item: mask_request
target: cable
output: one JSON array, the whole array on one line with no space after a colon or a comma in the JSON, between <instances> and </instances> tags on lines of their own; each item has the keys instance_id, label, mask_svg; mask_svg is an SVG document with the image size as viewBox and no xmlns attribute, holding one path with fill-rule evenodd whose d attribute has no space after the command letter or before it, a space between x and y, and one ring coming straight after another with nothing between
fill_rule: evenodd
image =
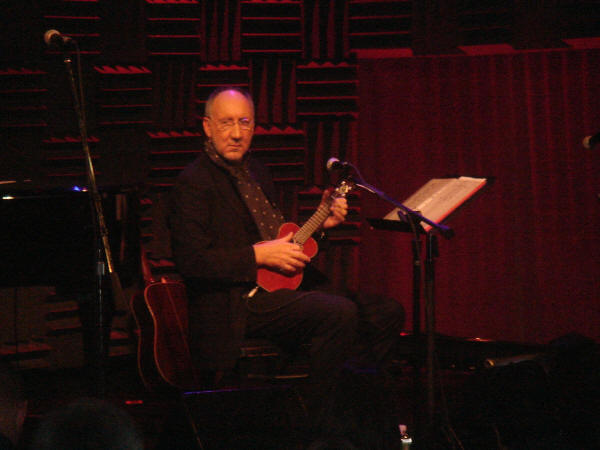
<instances>
[{"instance_id":1,"label":"cable","mask_svg":"<svg viewBox=\"0 0 600 450\"><path fill-rule=\"evenodd\" d=\"M20 363L18 355L19 355L19 348L18 317L18 286L14 286L13 305L13 318L14 316L13 325L13 337L15 344L15 360L16 368L20 370Z\"/></svg>"},{"instance_id":2,"label":"cable","mask_svg":"<svg viewBox=\"0 0 600 450\"><path fill-rule=\"evenodd\" d=\"M456 444L460 450L465 450L463 444L453 428L449 415L449 410L445 390L441 379L439 357L436 350L434 357L435 365L435 370L437 375L437 379L440 389L440 397L442 405L442 421L443 419L442 429L446 431L447 438L450 444L456 449Z\"/></svg>"}]
</instances>

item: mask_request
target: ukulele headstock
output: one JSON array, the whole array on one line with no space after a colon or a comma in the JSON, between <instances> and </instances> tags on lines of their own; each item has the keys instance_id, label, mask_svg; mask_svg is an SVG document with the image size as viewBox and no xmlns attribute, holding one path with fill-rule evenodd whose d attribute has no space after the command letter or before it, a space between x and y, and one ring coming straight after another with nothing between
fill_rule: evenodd
<instances>
[{"instance_id":1,"label":"ukulele headstock","mask_svg":"<svg viewBox=\"0 0 600 450\"><path fill-rule=\"evenodd\" d=\"M354 189L355 185L354 183L346 179L342 179L336 186L332 194L332 197L337 198L341 197L345 197L350 191Z\"/></svg>"}]
</instances>

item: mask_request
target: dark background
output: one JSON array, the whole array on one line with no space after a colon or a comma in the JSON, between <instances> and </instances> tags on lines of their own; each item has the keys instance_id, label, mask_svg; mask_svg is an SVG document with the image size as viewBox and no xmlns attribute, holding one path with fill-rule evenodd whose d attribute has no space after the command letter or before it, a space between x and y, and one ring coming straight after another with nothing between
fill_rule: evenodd
<instances>
[{"instance_id":1,"label":"dark background","mask_svg":"<svg viewBox=\"0 0 600 450\"><path fill-rule=\"evenodd\" d=\"M45 189L86 184L83 156L61 53L47 49L42 40L45 30L56 29L79 42L91 147L99 185L134 189L140 194L142 239L151 240L149 204L169 187L176 175L202 148L201 116L205 96L218 85L233 84L248 88L255 98L258 115L254 151L270 166L282 191L280 201L290 219L301 222L308 216L330 180L324 164L332 156L355 163L369 183L402 201L431 178L453 175L494 176L495 184L463 209L450 223L457 235L450 241L441 240L436 273L436 329L448 335L542 343L571 332L600 338L600 212L599 149L583 150L581 138L600 131L600 1L217 1L64 1L4 0L0 1L3 23L0 38L0 180L16 180L12 186ZM333 245L317 262L339 286L393 296L411 312L411 255L408 235L370 229L364 218L384 216L392 207L366 192L351 194L349 223L332 233Z\"/></svg>"}]
</instances>

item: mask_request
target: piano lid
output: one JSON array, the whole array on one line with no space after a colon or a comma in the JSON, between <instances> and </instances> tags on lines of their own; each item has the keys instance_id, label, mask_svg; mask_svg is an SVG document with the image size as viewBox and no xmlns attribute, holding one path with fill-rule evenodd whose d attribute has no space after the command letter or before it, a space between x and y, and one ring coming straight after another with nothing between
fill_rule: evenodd
<instances>
[{"instance_id":1,"label":"piano lid","mask_svg":"<svg viewBox=\"0 0 600 450\"><path fill-rule=\"evenodd\" d=\"M43 189L32 185L19 185L20 189L15 189L16 185L2 184L0 190L0 286L26 286L37 285L65 287L69 290L82 291L90 291L95 289L96 241L94 230L95 216L88 192L60 187ZM117 223L115 207L116 192L103 192L103 208L111 242L111 248L119 248L122 235L121 222Z\"/></svg>"}]
</instances>

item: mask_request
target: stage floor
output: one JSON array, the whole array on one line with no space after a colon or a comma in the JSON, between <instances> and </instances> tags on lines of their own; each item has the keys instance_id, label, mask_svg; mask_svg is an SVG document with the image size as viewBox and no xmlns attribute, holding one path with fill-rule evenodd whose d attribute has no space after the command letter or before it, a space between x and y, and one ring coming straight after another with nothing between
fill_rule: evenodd
<instances>
[{"instance_id":1,"label":"stage floor","mask_svg":"<svg viewBox=\"0 0 600 450\"><path fill-rule=\"evenodd\" d=\"M369 367L350 366L344 373L338 412L345 427L345 435L360 449L402 449L398 424L406 424L413 438L411 449L441 449L600 448L597 427L599 412L598 347L568 348L567 352L517 344L497 343L493 346L440 337L436 340L438 356L431 386L422 353L415 352L415 340L406 340L395 363L387 374L382 374ZM210 393L189 393L182 397L174 393L149 393L139 379L135 358L130 355L111 359L107 368L103 398L125 409L133 418L144 437L147 449L155 450L183 448L298 449L309 448L309 443L303 432L304 412L292 383L258 383L256 389ZM79 368L49 371L44 369L22 371L29 400L29 409L23 436L24 445L28 443L42 416L55 408L82 397L97 396L96 380L88 371ZM200 445L187 419L191 418L199 439ZM433 388L433 403L427 395ZM341 448L324 445L316 448Z\"/></svg>"}]
</instances>

